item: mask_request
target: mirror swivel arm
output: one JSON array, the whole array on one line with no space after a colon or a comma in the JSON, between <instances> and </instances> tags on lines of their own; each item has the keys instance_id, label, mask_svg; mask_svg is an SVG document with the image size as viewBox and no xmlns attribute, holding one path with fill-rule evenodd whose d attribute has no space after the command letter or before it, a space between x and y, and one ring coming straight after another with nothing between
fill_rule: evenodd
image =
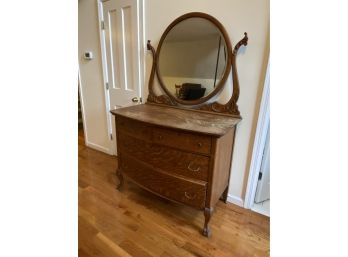
<instances>
[{"instance_id":1,"label":"mirror swivel arm","mask_svg":"<svg viewBox=\"0 0 348 257\"><path fill-rule=\"evenodd\" d=\"M154 48L151 44L151 42L149 39L147 42L147 50L150 50L152 54L153 60L152 68L151 71L149 81L149 85L152 85L154 80L155 71L156 63L156 52ZM154 94L152 86L149 86L149 96Z\"/></svg>"},{"instance_id":2,"label":"mirror swivel arm","mask_svg":"<svg viewBox=\"0 0 348 257\"><path fill-rule=\"evenodd\" d=\"M230 99L226 105L230 113L240 116L239 108L238 107L237 102L239 98L240 91L239 82L236 64L236 56L240 47L243 45L246 46L248 43L248 36L246 32L244 32L244 36L236 45L233 50L232 57L232 69L233 87L233 91L231 99Z\"/></svg>"},{"instance_id":3,"label":"mirror swivel arm","mask_svg":"<svg viewBox=\"0 0 348 257\"><path fill-rule=\"evenodd\" d=\"M156 52L154 48L151 44L151 42L149 39L147 42L147 50L150 50L152 54L153 62L150 75L148 87L148 92L149 92L147 100L148 103L167 104L170 105L176 105L168 96L164 95L156 96L153 89L154 79L156 70L157 62Z\"/></svg>"}]
</instances>

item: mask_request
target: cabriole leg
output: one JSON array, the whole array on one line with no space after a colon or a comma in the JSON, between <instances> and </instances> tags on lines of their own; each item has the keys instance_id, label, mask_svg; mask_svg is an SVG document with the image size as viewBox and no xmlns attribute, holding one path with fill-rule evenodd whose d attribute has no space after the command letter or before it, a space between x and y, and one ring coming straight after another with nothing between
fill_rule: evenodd
<instances>
[{"instance_id":1,"label":"cabriole leg","mask_svg":"<svg viewBox=\"0 0 348 257\"><path fill-rule=\"evenodd\" d=\"M119 183L116 188L119 190L120 190L123 185L124 181L123 176L119 169L116 171L116 175L119 180Z\"/></svg>"},{"instance_id":2,"label":"cabriole leg","mask_svg":"<svg viewBox=\"0 0 348 257\"><path fill-rule=\"evenodd\" d=\"M212 215L213 211L213 208L205 208L204 211L205 221L203 230L202 234L207 237L210 237L211 236L211 232L209 226L208 228L208 224Z\"/></svg>"}]
</instances>

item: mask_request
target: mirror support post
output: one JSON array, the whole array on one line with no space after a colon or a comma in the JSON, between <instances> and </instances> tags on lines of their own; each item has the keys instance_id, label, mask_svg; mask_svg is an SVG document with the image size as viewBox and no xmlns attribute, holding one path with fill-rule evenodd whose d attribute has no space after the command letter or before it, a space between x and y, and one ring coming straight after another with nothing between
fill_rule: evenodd
<instances>
[{"instance_id":1,"label":"mirror support post","mask_svg":"<svg viewBox=\"0 0 348 257\"><path fill-rule=\"evenodd\" d=\"M147 100L148 103L167 104L170 105L176 105L176 103L171 100L168 96L164 95L156 96L153 89L154 80L156 69L157 64L156 61L156 52L154 48L151 44L151 42L149 39L147 42L147 50L150 50L152 54L153 60L153 62L149 80L148 89L149 92Z\"/></svg>"},{"instance_id":2,"label":"mirror support post","mask_svg":"<svg viewBox=\"0 0 348 257\"><path fill-rule=\"evenodd\" d=\"M237 102L239 98L240 90L238 77L236 63L236 57L239 49L242 45L247 46L248 41L248 37L246 32L245 31L243 39L240 40L234 48L234 49L232 53L232 64L233 84L233 93L231 98L228 104L230 107L230 111L235 114L240 115L238 108Z\"/></svg>"},{"instance_id":3,"label":"mirror support post","mask_svg":"<svg viewBox=\"0 0 348 257\"><path fill-rule=\"evenodd\" d=\"M231 60L232 64L233 88L233 92L231 97L229 101L225 104L221 104L217 102L212 103L208 105L203 106L200 110L215 111L213 112L227 113L236 117L241 118L237 103L239 96L240 91L237 71L236 64L236 57L239 49L242 45L246 46L248 42L248 37L246 31L243 38L237 43L232 52L232 56Z\"/></svg>"}]
</instances>

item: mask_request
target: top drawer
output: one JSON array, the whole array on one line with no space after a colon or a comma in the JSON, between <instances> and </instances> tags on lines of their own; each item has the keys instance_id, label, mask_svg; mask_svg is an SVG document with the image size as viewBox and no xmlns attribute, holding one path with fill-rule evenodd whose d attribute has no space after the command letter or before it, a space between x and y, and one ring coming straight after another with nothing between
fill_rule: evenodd
<instances>
[{"instance_id":1,"label":"top drawer","mask_svg":"<svg viewBox=\"0 0 348 257\"><path fill-rule=\"evenodd\" d=\"M188 151L206 154L210 154L211 148L211 137L192 133L173 130L154 127L153 132L153 142L164 145L169 146Z\"/></svg>"},{"instance_id":2,"label":"top drawer","mask_svg":"<svg viewBox=\"0 0 348 257\"><path fill-rule=\"evenodd\" d=\"M206 154L210 154L211 150L211 136L206 136L194 133L186 132L172 129L168 129L159 127L142 122L134 120L120 116L116 116L116 127L121 131L136 138L175 148L190 152Z\"/></svg>"},{"instance_id":3,"label":"top drawer","mask_svg":"<svg viewBox=\"0 0 348 257\"><path fill-rule=\"evenodd\" d=\"M116 129L121 131L136 138L145 140L150 141L152 137L152 132L151 128L148 124L134 120L130 119L120 116L116 116Z\"/></svg>"}]
</instances>

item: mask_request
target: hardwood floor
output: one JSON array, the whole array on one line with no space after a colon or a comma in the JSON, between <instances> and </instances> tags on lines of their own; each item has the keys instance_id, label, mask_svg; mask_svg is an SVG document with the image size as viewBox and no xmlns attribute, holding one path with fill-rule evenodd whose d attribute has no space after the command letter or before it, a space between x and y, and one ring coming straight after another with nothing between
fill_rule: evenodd
<instances>
[{"instance_id":1,"label":"hardwood floor","mask_svg":"<svg viewBox=\"0 0 348 257\"><path fill-rule=\"evenodd\" d=\"M142 257L159 256L163 257L192 256L233 256L237 257L248 256L269 256L270 242L269 218L231 204L218 203L213 217L209 223L213 233L211 238L206 238L200 234L204 219L202 212L185 206L164 200L126 181L121 193L116 188L118 182L115 172L117 164L117 158L94 150L85 146L82 130L79 130L78 146L79 176L79 208L78 212L79 240L79 257L102 256L137 256Z\"/></svg>"}]
</instances>

